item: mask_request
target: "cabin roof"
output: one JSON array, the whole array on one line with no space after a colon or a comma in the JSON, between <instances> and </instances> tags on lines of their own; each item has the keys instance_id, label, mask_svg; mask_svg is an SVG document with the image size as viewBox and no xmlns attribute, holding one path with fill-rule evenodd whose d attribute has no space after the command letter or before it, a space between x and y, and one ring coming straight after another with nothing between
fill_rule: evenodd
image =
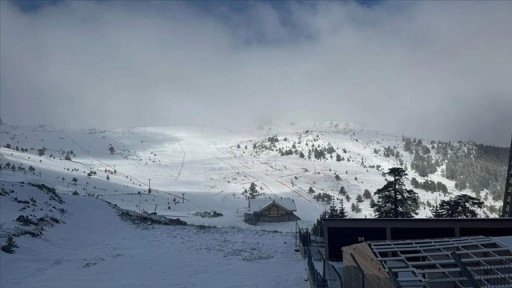
<instances>
[{"instance_id":1,"label":"cabin roof","mask_svg":"<svg viewBox=\"0 0 512 288\"><path fill-rule=\"evenodd\" d=\"M255 212L259 212L263 210L269 206L274 203L289 211L296 211L296 206L294 200L290 198L274 198L276 199L268 198L260 198L256 199L250 199L249 202L249 206L251 211Z\"/></svg>"}]
</instances>

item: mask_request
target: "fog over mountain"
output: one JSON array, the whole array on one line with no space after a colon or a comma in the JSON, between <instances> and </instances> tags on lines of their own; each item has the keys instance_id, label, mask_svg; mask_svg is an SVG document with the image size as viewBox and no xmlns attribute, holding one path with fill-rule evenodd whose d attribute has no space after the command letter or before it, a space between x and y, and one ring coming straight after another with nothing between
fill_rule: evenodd
<instances>
[{"instance_id":1,"label":"fog over mountain","mask_svg":"<svg viewBox=\"0 0 512 288\"><path fill-rule=\"evenodd\" d=\"M472 140L492 145L509 146L512 129L512 87L510 83L512 40L512 2L502 1L407 1L366 3L352 2L217 2L51 1L30 10L16 2L2 1L0 7L0 115L3 121L12 124L45 124L67 127L113 127L175 125L213 125L239 128L252 127L264 121L319 120L352 121L370 128L402 134L446 140Z\"/></svg>"}]
</instances>

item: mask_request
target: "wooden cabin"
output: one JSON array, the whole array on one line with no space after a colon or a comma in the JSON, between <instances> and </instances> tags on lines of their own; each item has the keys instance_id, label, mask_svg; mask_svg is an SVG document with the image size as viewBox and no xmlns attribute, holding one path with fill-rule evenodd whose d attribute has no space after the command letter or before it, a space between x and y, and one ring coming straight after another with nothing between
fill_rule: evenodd
<instances>
[{"instance_id":1,"label":"wooden cabin","mask_svg":"<svg viewBox=\"0 0 512 288\"><path fill-rule=\"evenodd\" d=\"M244 218L244 222L254 225L260 222L281 222L294 221L298 218L294 214L296 208L294 200L290 198L278 198L274 199L270 198L262 198L258 199L249 199L249 211L245 213Z\"/></svg>"}]
</instances>

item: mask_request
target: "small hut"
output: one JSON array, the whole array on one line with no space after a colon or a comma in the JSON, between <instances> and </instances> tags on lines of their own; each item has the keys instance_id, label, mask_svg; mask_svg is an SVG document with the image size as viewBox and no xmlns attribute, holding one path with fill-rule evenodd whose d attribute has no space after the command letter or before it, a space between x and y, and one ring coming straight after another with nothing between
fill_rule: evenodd
<instances>
[{"instance_id":1,"label":"small hut","mask_svg":"<svg viewBox=\"0 0 512 288\"><path fill-rule=\"evenodd\" d=\"M254 225L260 222L281 222L294 221L298 218L293 213L296 209L294 200L290 198L278 198L274 199L270 198L263 198L259 199L249 199L249 211L245 213L244 218L244 222Z\"/></svg>"}]
</instances>

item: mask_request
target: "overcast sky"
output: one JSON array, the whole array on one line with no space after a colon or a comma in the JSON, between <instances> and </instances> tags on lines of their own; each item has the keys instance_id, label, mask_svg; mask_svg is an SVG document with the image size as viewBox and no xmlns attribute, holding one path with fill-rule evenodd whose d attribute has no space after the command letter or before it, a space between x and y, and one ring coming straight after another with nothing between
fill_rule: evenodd
<instances>
[{"instance_id":1,"label":"overcast sky","mask_svg":"<svg viewBox=\"0 0 512 288\"><path fill-rule=\"evenodd\" d=\"M150 3L113 1L63 1L32 7L0 1L0 117L8 124L45 124L63 127L91 127L104 128L158 125L208 124L232 127L255 126L261 121L320 120L351 121L372 129L442 140L474 140L481 143L509 146L512 128L512 1L438 1L358 2L191 2L163 1Z\"/></svg>"}]
</instances>

